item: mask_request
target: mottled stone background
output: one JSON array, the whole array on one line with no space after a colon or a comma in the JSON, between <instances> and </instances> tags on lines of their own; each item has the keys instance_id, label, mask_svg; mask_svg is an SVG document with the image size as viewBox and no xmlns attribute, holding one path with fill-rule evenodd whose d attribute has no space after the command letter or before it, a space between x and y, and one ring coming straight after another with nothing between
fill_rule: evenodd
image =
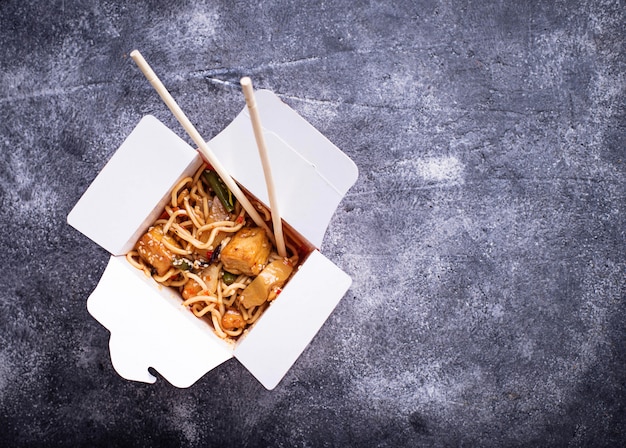
<instances>
[{"instance_id":1,"label":"mottled stone background","mask_svg":"<svg viewBox=\"0 0 626 448\"><path fill-rule=\"evenodd\" d=\"M4 270L0 280L0 446L311 446L623 446L626 440L625 171L626 4L622 0L488 1L188 1L4 0L0 2L0 242ZM183 137L182 130L127 55L138 47L207 140L220 131L245 104L236 83L243 74L251 76L257 88L271 89L353 159L361 175L336 212L320 249L353 278L353 286L299 360L274 391L266 391L235 359L224 363L188 389L176 389L161 378L154 385L126 382L111 368L107 332L86 312L86 300L103 271L109 255L66 224L66 216L94 177L144 114L154 114Z\"/></svg>"}]
</instances>

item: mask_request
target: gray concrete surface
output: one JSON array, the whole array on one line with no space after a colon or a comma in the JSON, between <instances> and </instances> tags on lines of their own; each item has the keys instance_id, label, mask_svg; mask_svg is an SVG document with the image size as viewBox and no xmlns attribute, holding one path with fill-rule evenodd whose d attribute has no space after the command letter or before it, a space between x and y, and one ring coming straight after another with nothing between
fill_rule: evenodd
<instances>
[{"instance_id":1,"label":"gray concrete surface","mask_svg":"<svg viewBox=\"0 0 626 448\"><path fill-rule=\"evenodd\" d=\"M623 446L626 439L624 170L626 9L623 1L346 1L298 2L267 0L254 5L233 1L129 2L4 0L0 4L0 243L4 268L0 281L0 446L381 446ZM152 113L182 135L182 131L127 55L138 47L207 139L219 132L244 105L241 92L234 86L242 75L252 76L256 87L271 89L357 162L361 174L331 222L321 250L354 278L353 287L277 389L267 392L237 361L228 361L188 389L177 390L161 378L153 385L126 382L110 366L107 331L89 316L84 303L103 271L108 255L66 224L67 213L142 115Z\"/></svg>"}]
</instances>

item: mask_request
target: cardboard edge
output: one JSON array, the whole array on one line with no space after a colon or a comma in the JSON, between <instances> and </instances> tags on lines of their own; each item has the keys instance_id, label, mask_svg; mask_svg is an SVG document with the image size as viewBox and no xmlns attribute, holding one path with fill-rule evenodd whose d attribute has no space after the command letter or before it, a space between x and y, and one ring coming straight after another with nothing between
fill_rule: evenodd
<instances>
[{"instance_id":1,"label":"cardboard edge","mask_svg":"<svg viewBox=\"0 0 626 448\"><path fill-rule=\"evenodd\" d=\"M280 144L276 147L294 154L302 161L302 168L314 171L319 179L318 183L310 185L312 191L316 191L319 186L332 194L327 201L319 201L315 208L308 208L303 218L290 212L297 203L287 192L294 193L303 188L278 190L280 209L284 211L284 219L317 247L321 247L325 233L336 210L347 191L358 180L358 168L352 160L328 139L271 91L260 89L257 93L257 106L262 119L263 131L269 145L273 139ZM267 194L262 177L257 179L252 173L262 172L248 110L244 107L236 117L219 133L207 143L230 173L255 196L268 205ZM290 171L289 167L279 167L280 157L269 147L272 172ZM250 161L245 165L241 163L241 156ZM251 164L257 166L253 171Z\"/></svg>"},{"instance_id":2,"label":"cardboard edge","mask_svg":"<svg viewBox=\"0 0 626 448\"><path fill-rule=\"evenodd\" d=\"M272 91L265 89L259 89L256 94L257 102L264 107L277 112L271 116L271 121L263 122L264 126L270 131L275 133L291 147L298 147L298 153L316 166L321 176L343 196L354 184L358 178L358 168L352 159L340 149L328 138ZM332 149L334 158L331 163L327 163L328 159L317 150L322 146ZM307 132L307 139L303 141L300 137L302 131L287 123L298 122ZM245 114L249 116L249 112L244 110Z\"/></svg>"},{"instance_id":3,"label":"cardboard edge","mask_svg":"<svg viewBox=\"0 0 626 448\"><path fill-rule=\"evenodd\" d=\"M164 205L167 193L183 177L202 163L201 155L153 115L145 115L137 124L94 179L66 217L67 223L113 255L123 255L132 249L135 241L158 216L159 205ZM159 185L155 173L165 174L169 185ZM172 166L177 172L176 176L168 174L168 170L173 173ZM123 177L125 181L122 185L115 181Z\"/></svg>"},{"instance_id":4,"label":"cardboard edge","mask_svg":"<svg viewBox=\"0 0 626 448\"><path fill-rule=\"evenodd\" d=\"M314 250L300 267L298 272L285 287L278 299L268 308L247 337L238 344L234 351L234 355L266 389L271 390L275 388L300 356L324 324L339 302L351 286L353 279L317 250ZM318 281L320 275L324 278L324 282Z\"/></svg>"},{"instance_id":5,"label":"cardboard edge","mask_svg":"<svg viewBox=\"0 0 626 448\"><path fill-rule=\"evenodd\" d=\"M111 360L114 368L123 378L152 384L156 379L147 369L152 368L173 385L180 388L189 387L208 372L233 356L233 346L220 339L204 321L195 317L187 308L181 306L182 302L174 290L157 286L156 282L130 264L124 256L111 256L99 283L87 300L87 308L90 314L111 333L109 343Z\"/></svg>"}]
</instances>

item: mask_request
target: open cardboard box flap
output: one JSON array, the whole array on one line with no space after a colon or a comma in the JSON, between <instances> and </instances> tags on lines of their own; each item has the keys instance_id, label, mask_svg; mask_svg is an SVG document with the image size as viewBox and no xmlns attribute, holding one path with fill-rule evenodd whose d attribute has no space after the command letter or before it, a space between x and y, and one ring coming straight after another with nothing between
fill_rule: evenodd
<instances>
[{"instance_id":1,"label":"open cardboard box flap","mask_svg":"<svg viewBox=\"0 0 626 448\"><path fill-rule=\"evenodd\" d=\"M161 286L127 263L124 256L160 214L173 186L182 178L194 172L203 163L197 152L153 116L145 116L97 176L68 216L68 223L112 254L101 280L87 302L89 312L111 332L110 347L113 366L122 377L136 381L153 382L157 379L147 370L152 367L176 387L188 387L213 368L234 356L268 389L275 387L321 327L351 284L351 279L316 249L308 256L283 291L254 326L234 344L219 339L206 323L181 306L181 300L176 291ZM356 180L358 172L353 162L327 139L271 92L258 90L256 97L275 181L279 206L284 220L318 249L321 244L325 231L339 202ZM269 204L261 164L248 114L245 108L230 125L207 143L223 165L240 184L265 204Z\"/></svg>"}]
</instances>

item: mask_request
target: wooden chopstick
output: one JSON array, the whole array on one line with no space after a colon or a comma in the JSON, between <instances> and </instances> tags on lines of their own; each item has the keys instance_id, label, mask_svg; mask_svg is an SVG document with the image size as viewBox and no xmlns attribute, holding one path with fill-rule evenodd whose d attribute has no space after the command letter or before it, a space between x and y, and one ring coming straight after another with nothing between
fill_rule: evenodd
<instances>
[{"instance_id":1,"label":"wooden chopstick","mask_svg":"<svg viewBox=\"0 0 626 448\"><path fill-rule=\"evenodd\" d=\"M134 50L129 54L133 60L157 92L179 122L197 146L204 159L209 162L226 185L242 205L248 214L257 225L265 230L270 237L273 234L261 216L223 166L212 152L205 141L191 122L187 117L138 50Z\"/></svg>"},{"instance_id":2,"label":"wooden chopstick","mask_svg":"<svg viewBox=\"0 0 626 448\"><path fill-rule=\"evenodd\" d=\"M275 238L278 254L282 257L286 257L287 255L278 203L268 154L255 97L251 79L248 77L243 77L240 81L246 102L250 115L252 125L262 165L270 204L271 214Z\"/></svg>"}]
</instances>

